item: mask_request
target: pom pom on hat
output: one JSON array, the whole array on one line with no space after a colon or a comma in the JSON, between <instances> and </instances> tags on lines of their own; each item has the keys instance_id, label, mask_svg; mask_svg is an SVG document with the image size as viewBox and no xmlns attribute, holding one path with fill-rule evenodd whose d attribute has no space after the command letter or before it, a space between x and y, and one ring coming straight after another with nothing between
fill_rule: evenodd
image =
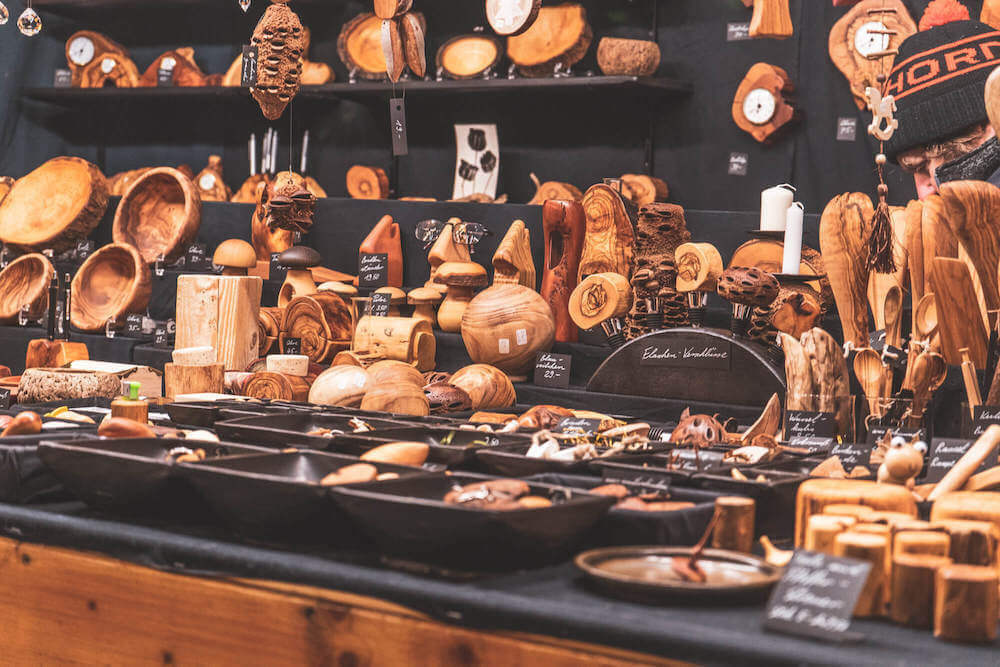
<instances>
[{"instance_id":1,"label":"pom pom on hat","mask_svg":"<svg viewBox=\"0 0 1000 667\"><path fill-rule=\"evenodd\" d=\"M970 20L970 16L968 8L957 0L932 0L927 6L920 20L918 27L920 31L924 31L934 27L946 24L955 21Z\"/></svg>"}]
</instances>

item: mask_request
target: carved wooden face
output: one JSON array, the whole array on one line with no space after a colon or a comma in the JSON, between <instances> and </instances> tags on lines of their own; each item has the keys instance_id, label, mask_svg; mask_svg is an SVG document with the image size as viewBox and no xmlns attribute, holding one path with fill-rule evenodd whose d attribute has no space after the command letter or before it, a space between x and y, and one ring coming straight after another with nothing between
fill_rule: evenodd
<instances>
[{"instance_id":1,"label":"carved wooden face","mask_svg":"<svg viewBox=\"0 0 1000 667\"><path fill-rule=\"evenodd\" d=\"M257 84L252 90L253 97L257 100L265 117L272 120L279 118L287 105L298 91L302 68L302 60L307 41L307 36L297 15L286 4L270 4L254 31L250 44L258 48L258 59Z\"/></svg>"},{"instance_id":2,"label":"carved wooden face","mask_svg":"<svg viewBox=\"0 0 1000 667\"><path fill-rule=\"evenodd\" d=\"M685 409L681 416L678 425L671 434L670 443L676 445L694 447L705 447L725 441L726 435L725 426L713 416L702 414L691 415L689 410Z\"/></svg>"},{"instance_id":3,"label":"carved wooden face","mask_svg":"<svg viewBox=\"0 0 1000 667\"><path fill-rule=\"evenodd\" d=\"M439 266L446 262L470 262L471 258L468 247L455 242L451 227L447 227L440 235L430 249L428 255L428 261L431 267L430 278L426 286L435 288L444 291L447 287L433 281ZM461 224L460 220L454 218L448 222Z\"/></svg>"},{"instance_id":4,"label":"carved wooden face","mask_svg":"<svg viewBox=\"0 0 1000 667\"><path fill-rule=\"evenodd\" d=\"M259 216L271 230L280 229L299 232L303 234L308 233L312 225L317 198L306 189L305 180L302 176L293 172L279 172L272 183L262 189L258 209Z\"/></svg>"}]
</instances>

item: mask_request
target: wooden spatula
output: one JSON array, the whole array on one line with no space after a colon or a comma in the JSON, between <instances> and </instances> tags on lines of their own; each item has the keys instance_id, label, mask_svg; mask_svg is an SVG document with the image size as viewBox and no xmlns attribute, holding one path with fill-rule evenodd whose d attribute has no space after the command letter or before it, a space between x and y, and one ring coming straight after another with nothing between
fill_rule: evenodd
<instances>
[{"instance_id":1,"label":"wooden spatula","mask_svg":"<svg viewBox=\"0 0 1000 667\"><path fill-rule=\"evenodd\" d=\"M942 184L939 194L945 206L946 213L945 220L971 260L981 284L987 312L1000 308L1000 290L997 283L1000 254L1000 188L984 181L958 181Z\"/></svg>"},{"instance_id":2,"label":"wooden spatula","mask_svg":"<svg viewBox=\"0 0 1000 667\"><path fill-rule=\"evenodd\" d=\"M931 280L936 301L940 304L948 304L947 309L937 308L938 328L941 338L942 353L950 365L961 365L962 359L959 350L966 346L969 350L971 359L978 369L985 368L987 348L987 337L968 267L961 260L944 257L936 257L933 261Z\"/></svg>"},{"instance_id":3,"label":"wooden spatula","mask_svg":"<svg viewBox=\"0 0 1000 667\"><path fill-rule=\"evenodd\" d=\"M874 216L874 208L869 197L863 193L846 193L833 198L826 207L821 217L819 233L823 261L836 303L845 341L850 341L857 348L866 347L868 343L869 328L866 299L868 275L867 265L868 251L864 241L866 225Z\"/></svg>"}]
</instances>

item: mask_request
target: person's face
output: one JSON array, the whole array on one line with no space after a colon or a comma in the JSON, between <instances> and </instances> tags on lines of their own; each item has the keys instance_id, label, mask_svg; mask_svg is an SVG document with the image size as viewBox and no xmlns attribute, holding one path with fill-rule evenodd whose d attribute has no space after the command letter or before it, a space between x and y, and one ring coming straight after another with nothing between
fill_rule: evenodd
<instances>
[{"instance_id":1,"label":"person's face","mask_svg":"<svg viewBox=\"0 0 1000 667\"><path fill-rule=\"evenodd\" d=\"M992 126L986 126L981 133L972 140L967 142L962 142L961 147L943 150L939 148L932 150L925 146L917 147L899 155L898 162L905 170L913 175L916 190L918 198L922 200L938 191L938 185L936 179L936 170L944 164L948 163L977 148L995 135Z\"/></svg>"}]
</instances>

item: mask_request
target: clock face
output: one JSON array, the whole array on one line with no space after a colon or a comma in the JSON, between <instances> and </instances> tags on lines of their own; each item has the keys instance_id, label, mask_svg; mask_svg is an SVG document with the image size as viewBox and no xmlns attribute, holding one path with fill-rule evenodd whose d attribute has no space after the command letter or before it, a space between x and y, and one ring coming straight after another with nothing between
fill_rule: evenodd
<instances>
[{"instance_id":1,"label":"clock face","mask_svg":"<svg viewBox=\"0 0 1000 667\"><path fill-rule=\"evenodd\" d=\"M864 57L889 49L890 35L877 34L877 31L883 31L887 30L886 26L880 21L869 21L860 26L855 34L854 43L854 47L858 54Z\"/></svg>"},{"instance_id":2,"label":"clock face","mask_svg":"<svg viewBox=\"0 0 1000 667\"><path fill-rule=\"evenodd\" d=\"M69 46L69 57L72 63L79 66L83 66L89 63L93 59L95 52L95 45L89 37L81 36L74 39Z\"/></svg>"},{"instance_id":3,"label":"clock face","mask_svg":"<svg viewBox=\"0 0 1000 667\"><path fill-rule=\"evenodd\" d=\"M743 113L746 119L752 123L758 125L765 124L773 118L777 107L775 96L771 91L763 88L756 88L749 92L743 102Z\"/></svg>"}]
</instances>

